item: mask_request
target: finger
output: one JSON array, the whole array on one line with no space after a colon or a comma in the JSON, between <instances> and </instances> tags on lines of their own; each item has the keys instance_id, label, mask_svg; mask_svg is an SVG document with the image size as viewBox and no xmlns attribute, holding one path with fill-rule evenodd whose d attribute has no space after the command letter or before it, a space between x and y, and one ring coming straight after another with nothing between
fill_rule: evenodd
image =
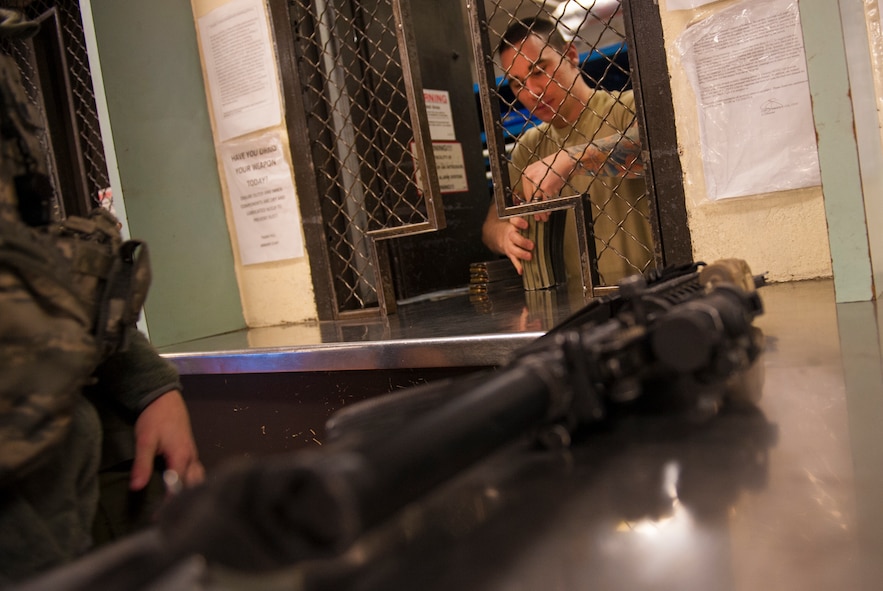
<instances>
[{"instance_id":1,"label":"finger","mask_svg":"<svg viewBox=\"0 0 883 591\"><path fill-rule=\"evenodd\" d=\"M526 218L520 217L509 218L509 223L513 226L520 230L525 230L529 228L529 223Z\"/></svg>"},{"instance_id":2,"label":"finger","mask_svg":"<svg viewBox=\"0 0 883 591\"><path fill-rule=\"evenodd\" d=\"M156 451L155 445L144 445L137 446L130 476L129 490L137 491L142 490L148 483L153 473L155 453Z\"/></svg>"},{"instance_id":3,"label":"finger","mask_svg":"<svg viewBox=\"0 0 883 591\"><path fill-rule=\"evenodd\" d=\"M199 463L197 452L194 448L186 445L178 447L172 446L168 449L164 450L163 455L167 468L174 471L179 474L186 485L189 471L192 465Z\"/></svg>"},{"instance_id":4,"label":"finger","mask_svg":"<svg viewBox=\"0 0 883 591\"><path fill-rule=\"evenodd\" d=\"M530 203L536 198L538 190L539 190L537 185L527 179L523 179L523 199L525 203Z\"/></svg>"},{"instance_id":5,"label":"finger","mask_svg":"<svg viewBox=\"0 0 883 591\"><path fill-rule=\"evenodd\" d=\"M510 236L510 240L511 248L507 249L509 254L523 260L531 260L532 256L532 252L535 246L534 242L527 238L522 234L518 232L513 232Z\"/></svg>"},{"instance_id":6,"label":"finger","mask_svg":"<svg viewBox=\"0 0 883 591\"><path fill-rule=\"evenodd\" d=\"M188 468L185 478L185 486L194 486L203 482L205 478L205 471L204 467L200 461L197 460L192 462Z\"/></svg>"},{"instance_id":7,"label":"finger","mask_svg":"<svg viewBox=\"0 0 883 591\"><path fill-rule=\"evenodd\" d=\"M174 495L180 492L183 488L195 486L204 481L205 473L204 467L198 459L190 459L189 457L185 459L179 459L172 468L173 462L167 458L169 468L165 470L163 477L167 490L170 495Z\"/></svg>"}]
</instances>

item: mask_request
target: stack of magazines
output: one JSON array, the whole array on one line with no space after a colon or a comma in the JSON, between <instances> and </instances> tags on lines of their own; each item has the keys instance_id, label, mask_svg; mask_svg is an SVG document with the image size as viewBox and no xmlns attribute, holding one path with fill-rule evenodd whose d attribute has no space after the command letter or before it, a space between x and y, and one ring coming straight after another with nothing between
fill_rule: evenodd
<instances>
[{"instance_id":1,"label":"stack of magazines","mask_svg":"<svg viewBox=\"0 0 883 591\"><path fill-rule=\"evenodd\" d=\"M471 263L470 268L469 290L470 296L482 296L516 287L521 287L522 281L509 259L497 259L493 260Z\"/></svg>"},{"instance_id":2,"label":"stack of magazines","mask_svg":"<svg viewBox=\"0 0 883 591\"><path fill-rule=\"evenodd\" d=\"M564 237L566 214L566 210L551 211L549 220L545 222L537 221L535 216L527 216L529 228L521 233L535 243L532 261L523 261L523 286L525 290L532 291L551 288L565 283L566 277L564 258Z\"/></svg>"}]
</instances>

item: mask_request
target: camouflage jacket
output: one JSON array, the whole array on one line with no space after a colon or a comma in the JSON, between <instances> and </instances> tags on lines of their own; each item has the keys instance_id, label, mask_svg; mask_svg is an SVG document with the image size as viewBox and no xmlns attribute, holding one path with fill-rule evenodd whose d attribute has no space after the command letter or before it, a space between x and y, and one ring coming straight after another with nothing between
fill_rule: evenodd
<instances>
[{"instance_id":1,"label":"camouflage jacket","mask_svg":"<svg viewBox=\"0 0 883 591\"><path fill-rule=\"evenodd\" d=\"M135 414L162 389L180 388L175 371L144 342L139 341L138 354L121 357L118 353L125 350L147 292L150 278L146 247L137 241L122 241L116 219L99 207L87 218L68 218L40 228L29 227L20 219L18 199L35 186L34 178L44 174L45 164L40 147L38 116L23 90L16 65L7 56L0 56L0 488L38 468L44 453L60 444L70 427L71 413L84 386L93 381L100 363L113 357L116 368L137 384L118 394L120 405ZM109 381L115 372L104 370ZM151 376L145 381L140 379L145 372Z\"/></svg>"}]
</instances>

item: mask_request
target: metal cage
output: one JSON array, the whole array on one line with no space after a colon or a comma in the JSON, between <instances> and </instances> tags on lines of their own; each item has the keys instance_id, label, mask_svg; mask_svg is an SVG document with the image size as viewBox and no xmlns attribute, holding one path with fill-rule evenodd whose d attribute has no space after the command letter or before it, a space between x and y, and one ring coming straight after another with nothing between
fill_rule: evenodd
<instances>
[{"instance_id":1,"label":"metal cage","mask_svg":"<svg viewBox=\"0 0 883 591\"><path fill-rule=\"evenodd\" d=\"M446 224L429 140L409 0L270 0L286 94L286 107L299 193L315 197L301 202L314 282L331 288L316 290L320 316L326 318L394 311L396 303L385 239L441 229ZM554 13L559 1L487 0L467 3L475 46L481 48L476 66L485 126L494 197L501 216L534 212L538 205L513 205L508 178L506 142L516 137L512 130L535 125L499 81L505 77L491 48L511 18L544 13L570 28L588 45L593 69L585 74L606 93L634 85L644 139L673 142L673 132L659 126L670 126L669 105L641 107L639 88L643 82L635 67L644 45L645 80L656 97L665 94L665 65L653 43L662 44L655 8L618 0L615 13L592 16L591 9L602 0L581 0L596 31L589 36ZM42 23L40 35L32 40L4 41L1 50L15 58L30 96L42 114L47 132L44 139L55 196L55 215L81 214L96 206L109 184L78 2L66 0L0 1L0 6L16 9ZM689 257L690 247L685 225L678 163L666 147L648 168L647 203L654 244L634 241L655 255L650 263L625 260L635 271ZM581 263L590 296L610 283L597 269L598 256L621 256L613 240L594 234L596 214L577 216L577 237L584 245ZM642 47L630 46L632 20L651 24L640 36ZM586 201L574 195L560 198L552 206L580 210ZM665 195L653 193L661 185Z\"/></svg>"},{"instance_id":2,"label":"metal cage","mask_svg":"<svg viewBox=\"0 0 883 591\"><path fill-rule=\"evenodd\" d=\"M380 242L388 238L437 229L445 225L432 149L427 149L429 133L407 2L396 0L357 2L346 0L290 0L287 5L294 52L297 58L294 98L304 116L303 124L294 137L305 138L309 145L293 146L293 152L309 151L310 175L300 177L318 196L317 212L322 221L324 260L312 265L322 267L319 280L333 283L333 317L357 313L394 311L396 303L389 276L389 263Z\"/></svg>"}]
</instances>

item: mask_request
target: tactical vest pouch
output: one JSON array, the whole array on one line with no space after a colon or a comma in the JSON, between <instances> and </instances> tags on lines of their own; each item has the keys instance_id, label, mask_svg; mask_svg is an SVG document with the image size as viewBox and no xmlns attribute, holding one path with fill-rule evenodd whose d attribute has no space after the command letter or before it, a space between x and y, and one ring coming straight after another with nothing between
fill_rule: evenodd
<instances>
[{"instance_id":1,"label":"tactical vest pouch","mask_svg":"<svg viewBox=\"0 0 883 591\"><path fill-rule=\"evenodd\" d=\"M136 240L122 241L116 219L103 208L95 208L88 218L72 217L47 227L46 231L69 263L75 288L91 317L95 328L94 334L104 356L125 348L128 329L135 325L147 295L151 278L147 245Z\"/></svg>"},{"instance_id":2,"label":"tactical vest pouch","mask_svg":"<svg viewBox=\"0 0 883 591\"><path fill-rule=\"evenodd\" d=\"M51 243L51 239L20 224L0 219L0 486L5 486L38 467L46 452L61 443L69 429L76 396L99 362L100 354L92 330L92 320L72 287L73 282L65 261Z\"/></svg>"},{"instance_id":3,"label":"tactical vest pouch","mask_svg":"<svg viewBox=\"0 0 883 591\"><path fill-rule=\"evenodd\" d=\"M147 247L139 241L122 241L116 219L105 210L98 208L87 218L73 217L40 229L31 229L19 223L0 220L0 486L25 474L38 464L44 452L59 444L67 433L75 400L101 360L127 346L126 337L137 320L151 280Z\"/></svg>"}]
</instances>

